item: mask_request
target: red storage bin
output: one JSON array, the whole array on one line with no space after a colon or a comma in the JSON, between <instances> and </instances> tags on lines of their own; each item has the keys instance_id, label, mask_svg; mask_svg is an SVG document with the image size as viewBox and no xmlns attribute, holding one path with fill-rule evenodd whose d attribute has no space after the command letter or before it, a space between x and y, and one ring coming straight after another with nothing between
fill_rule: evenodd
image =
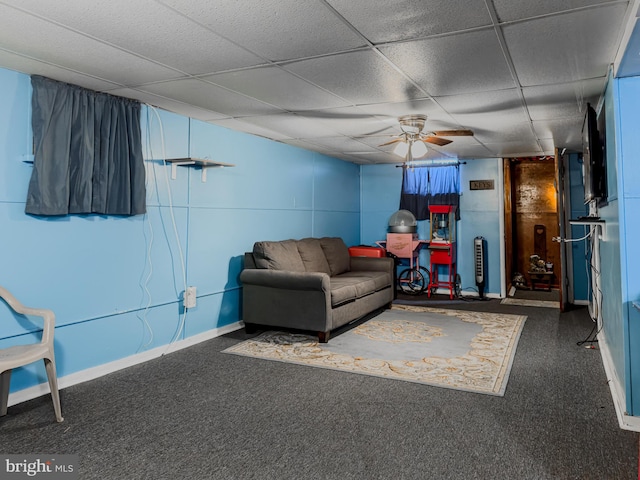
<instances>
[{"instance_id":1,"label":"red storage bin","mask_svg":"<svg viewBox=\"0 0 640 480\"><path fill-rule=\"evenodd\" d=\"M382 248L378 247L366 246L356 246L354 247L348 247L349 255L353 257L373 257L377 258L386 257L386 250Z\"/></svg>"}]
</instances>

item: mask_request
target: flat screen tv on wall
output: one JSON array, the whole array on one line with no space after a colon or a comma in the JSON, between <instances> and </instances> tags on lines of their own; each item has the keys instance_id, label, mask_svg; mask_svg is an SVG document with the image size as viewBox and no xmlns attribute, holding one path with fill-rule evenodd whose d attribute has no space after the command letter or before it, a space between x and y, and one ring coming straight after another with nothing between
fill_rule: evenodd
<instances>
[{"instance_id":1,"label":"flat screen tv on wall","mask_svg":"<svg viewBox=\"0 0 640 480\"><path fill-rule=\"evenodd\" d=\"M595 201L597 206L601 206L607 204L607 179L606 172L605 139L604 135L605 129L604 107L599 118L595 110L589 103L586 111L582 132L583 148L583 168L584 200L585 204Z\"/></svg>"}]
</instances>

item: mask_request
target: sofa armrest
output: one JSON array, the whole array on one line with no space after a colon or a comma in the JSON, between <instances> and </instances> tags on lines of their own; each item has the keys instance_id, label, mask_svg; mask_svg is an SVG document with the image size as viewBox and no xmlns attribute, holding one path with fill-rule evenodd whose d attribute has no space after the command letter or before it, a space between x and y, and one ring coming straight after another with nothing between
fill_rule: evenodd
<instances>
[{"instance_id":1,"label":"sofa armrest","mask_svg":"<svg viewBox=\"0 0 640 480\"><path fill-rule=\"evenodd\" d=\"M393 277L393 273L395 266L395 261L393 258L385 257L381 258L373 257L350 257L350 267L351 271L381 271L390 272Z\"/></svg>"},{"instance_id":2,"label":"sofa armrest","mask_svg":"<svg viewBox=\"0 0 640 480\"><path fill-rule=\"evenodd\" d=\"M252 285L278 289L297 290L314 290L330 292L330 286L329 277L326 273L314 272L296 272L266 269L244 269L240 275L240 279L243 285Z\"/></svg>"},{"instance_id":3,"label":"sofa armrest","mask_svg":"<svg viewBox=\"0 0 640 480\"><path fill-rule=\"evenodd\" d=\"M318 332L328 332L332 329L330 279L326 273L306 272L298 272L264 269L244 269L239 276L243 287L242 301L243 309L243 320L245 324L267 325L278 327L287 327Z\"/></svg>"}]
</instances>

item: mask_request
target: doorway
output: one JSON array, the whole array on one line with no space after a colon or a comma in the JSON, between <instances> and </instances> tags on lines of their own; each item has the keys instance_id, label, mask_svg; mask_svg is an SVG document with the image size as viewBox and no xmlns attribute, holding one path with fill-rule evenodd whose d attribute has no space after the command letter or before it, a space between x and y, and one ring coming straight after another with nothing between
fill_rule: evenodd
<instances>
[{"instance_id":1,"label":"doorway","mask_svg":"<svg viewBox=\"0 0 640 480\"><path fill-rule=\"evenodd\" d=\"M517 298L533 300L556 301L560 303L560 284L562 277L560 243L553 241L554 237L560 237L556 165L556 158L547 156L528 158L507 158L503 160L505 195L505 264L508 295Z\"/></svg>"}]
</instances>

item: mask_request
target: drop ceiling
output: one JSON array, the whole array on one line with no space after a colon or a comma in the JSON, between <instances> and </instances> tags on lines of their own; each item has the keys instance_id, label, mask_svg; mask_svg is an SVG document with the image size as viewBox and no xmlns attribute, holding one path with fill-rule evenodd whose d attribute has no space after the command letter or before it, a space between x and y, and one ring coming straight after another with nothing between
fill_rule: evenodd
<instances>
[{"instance_id":1,"label":"drop ceiling","mask_svg":"<svg viewBox=\"0 0 640 480\"><path fill-rule=\"evenodd\" d=\"M637 0L96 0L0 0L0 67L51 78L126 97L210 123L265 137L360 164L397 163L391 146L380 147L400 132L397 116L415 113L427 114L427 130L471 129L473 137L451 137L452 143L442 147L431 145L427 158L476 158L550 155L558 148L581 151L581 128L587 101L597 106L613 64L614 70L629 42L640 43L640 34L631 35L636 20ZM640 64L634 60L623 63L627 75L637 74Z\"/></svg>"}]
</instances>

